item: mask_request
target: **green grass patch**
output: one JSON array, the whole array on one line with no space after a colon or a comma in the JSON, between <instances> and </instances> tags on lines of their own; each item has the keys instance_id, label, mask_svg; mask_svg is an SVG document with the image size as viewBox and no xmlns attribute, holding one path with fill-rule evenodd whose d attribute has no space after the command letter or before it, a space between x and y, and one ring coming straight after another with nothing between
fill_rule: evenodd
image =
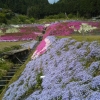
<instances>
[{"instance_id":1,"label":"green grass patch","mask_svg":"<svg viewBox=\"0 0 100 100\"><path fill-rule=\"evenodd\" d=\"M58 22L66 20L70 20L67 18L61 18L57 19L53 18L44 18L46 19L42 19L36 20L36 24L37 23L43 24L44 22L44 24L54 22L58 21Z\"/></svg>"},{"instance_id":2,"label":"green grass patch","mask_svg":"<svg viewBox=\"0 0 100 100\"><path fill-rule=\"evenodd\" d=\"M6 74L6 73L13 65L13 63L7 60L1 59L0 57L0 80L4 74L5 76Z\"/></svg>"},{"instance_id":3,"label":"green grass patch","mask_svg":"<svg viewBox=\"0 0 100 100\"><path fill-rule=\"evenodd\" d=\"M66 38L71 37L71 38L81 42L84 41L90 42L94 41L98 41L100 44L100 35L88 35L84 36L78 35L72 35L68 36L57 36L57 38Z\"/></svg>"},{"instance_id":4,"label":"green grass patch","mask_svg":"<svg viewBox=\"0 0 100 100\"><path fill-rule=\"evenodd\" d=\"M19 45L28 41L19 41L17 42L0 42L0 48L1 50L5 48L5 47L9 47Z\"/></svg>"}]
</instances>

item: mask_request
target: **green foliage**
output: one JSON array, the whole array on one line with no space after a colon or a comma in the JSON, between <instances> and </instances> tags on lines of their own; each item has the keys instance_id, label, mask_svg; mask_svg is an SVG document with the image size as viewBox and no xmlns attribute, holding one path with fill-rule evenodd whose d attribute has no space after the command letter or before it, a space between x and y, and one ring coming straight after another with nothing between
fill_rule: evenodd
<instances>
[{"instance_id":1,"label":"green foliage","mask_svg":"<svg viewBox=\"0 0 100 100\"><path fill-rule=\"evenodd\" d=\"M11 50L11 48L10 47L6 47L1 51L6 52Z\"/></svg>"},{"instance_id":2,"label":"green foliage","mask_svg":"<svg viewBox=\"0 0 100 100\"><path fill-rule=\"evenodd\" d=\"M17 17L19 18L20 22L24 23L25 21L26 19L27 21L28 17L24 15L18 15Z\"/></svg>"},{"instance_id":3,"label":"green foliage","mask_svg":"<svg viewBox=\"0 0 100 100\"><path fill-rule=\"evenodd\" d=\"M16 49L20 49L22 47L19 45L15 45L11 47L11 49L16 50Z\"/></svg>"},{"instance_id":4,"label":"green foliage","mask_svg":"<svg viewBox=\"0 0 100 100\"><path fill-rule=\"evenodd\" d=\"M3 23L7 24L7 20L9 19L10 20L14 15L14 14L11 10L7 9L2 9L0 12L0 23L2 24Z\"/></svg>"},{"instance_id":5,"label":"green foliage","mask_svg":"<svg viewBox=\"0 0 100 100\"><path fill-rule=\"evenodd\" d=\"M4 13L0 13L0 23L7 23L6 15Z\"/></svg>"},{"instance_id":6,"label":"green foliage","mask_svg":"<svg viewBox=\"0 0 100 100\"><path fill-rule=\"evenodd\" d=\"M0 36L3 35L3 32L4 31L0 30Z\"/></svg>"},{"instance_id":7,"label":"green foliage","mask_svg":"<svg viewBox=\"0 0 100 100\"><path fill-rule=\"evenodd\" d=\"M29 18L29 17L25 15L27 14L19 14L15 13L8 9L2 9L0 12L0 24L4 24L2 23L7 24L28 24L36 22L35 21L35 19L33 17ZM13 9L12 8L12 10L13 10Z\"/></svg>"},{"instance_id":8,"label":"green foliage","mask_svg":"<svg viewBox=\"0 0 100 100\"><path fill-rule=\"evenodd\" d=\"M10 23L15 24L20 24L20 19L16 17L11 18L13 19L7 21L8 24L12 24Z\"/></svg>"},{"instance_id":9,"label":"green foliage","mask_svg":"<svg viewBox=\"0 0 100 100\"><path fill-rule=\"evenodd\" d=\"M17 13L20 14L28 15L29 17L33 17L37 19L40 19L45 17L43 16L56 15L60 13L58 12L63 13L69 14L71 13L76 16L79 17L79 16L82 17L89 18L100 15L100 0L80 0L82 1L78 0L60 0L56 3L52 4L49 4L48 0L27 0L29 1L25 0L17 0L11 1L13 0L9 0L7 1L5 0L0 2L0 7L3 8L8 8L12 10L12 11ZM7 13L6 14L6 18L9 19L13 16L13 13L9 10L4 10L6 9L0 11ZM69 15L70 17L74 17L75 16Z\"/></svg>"},{"instance_id":10,"label":"green foliage","mask_svg":"<svg viewBox=\"0 0 100 100\"><path fill-rule=\"evenodd\" d=\"M42 71L38 73L36 77L37 84L36 84L35 88L38 89L42 89L41 85L42 83L42 79L40 78L43 74Z\"/></svg>"},{"instance_id":11,"label":"green foliage","mask_svg":"<svg viewBox=\"0 0 100 100\"><path fill-rule=\"evenodd\" d=\"M58 51L55 53L59 56L62 54L60 53L62 52Z\"/></svg>"},{"instance_id":12,"label":"green foliage","mask_svg":"<svg viewBox=\"0 0 100 100\"><path fill-rule=\"evenodd\" d=\"M7 70L9 70L13 65L14 64L9 61L5 60L2 58L0 58L0 78L4 75L6 74Z\"/></svg>"},{"instance_id":13,"label":"green foliage","mask_svg":"<svg viewBox=\"0 0 100 100\"><path fill-rule=\"evenodd\" d=\"M30 24L35 22L35 20L32 16L32 18L30 18L25 15L18 15L14 17L10 20L8 20L8 24Z\"/></svg>"},{"instance_id":14,"label":"green foliage","mask_svg":"<svg viewBox=\"0 0 100 100\"><path fill-rule=\"evenodd\" d=\"M66 18L66 17L64 13L60 13L56 15L50 15L45 17L45 18L50 19L55 19Z\"/></svg>"},{"instance_id":15,"label":"green foliage","mask_svg":"<svg viewBox=\"0 0 100 100\"><path fill-rule=\"evenodd\" d=\"M75 16L75 15L71 13L66 16L71 19L76 17Z\"/></svg>"},{"instance_id":16,"label":"green foliage","mask_svg":"<svg viewBox=\"0 0 100 100\"><path fill-rule=\"evenodd\" d=\"M66 18L66 15L64 13L60 13L58 14L59 18Z\"/></svg>"},{"instance_id":17,"label":"green foliage","mask_svg":"<svg viewBox=\"0 0 100 100\"><path fill-rule=\"evenodd\" d=\"M5 47L4 48L0 50L0 54L1 56L3 52L7 52L13 50L20 49L22 47L19 45L13 45L15 46Z\"/></svg>"},{"instance_id":18,"label":"green foliage","mask_svg":"<svg viewBox=\"0 0 100 100\"><path fill-rule=\"evenodd\" d=\"M30 24L31 22L28 18L27 21L26 19L24 23Z\"/></svg>"},{"instance_id":19,"label":"green foliage","mask_svg":"<svg viewBox=\"0 0 100 100\"><path fill-rule=\"evenodd\" d=\"M0 69L0 78L1 80L2 76L4 76L7 71L5 70Z\"/></svg>"},{"instance_id":20,"label":"green foliage","mask_svg":"<svg viewBox=\"0 0 100 100\"><path fill-rule=\"evenodd\" d=\"M31 23L34 23L35 21L36 20L32 17L33 18L30 18Z\"/></svg>"}]
</instances>

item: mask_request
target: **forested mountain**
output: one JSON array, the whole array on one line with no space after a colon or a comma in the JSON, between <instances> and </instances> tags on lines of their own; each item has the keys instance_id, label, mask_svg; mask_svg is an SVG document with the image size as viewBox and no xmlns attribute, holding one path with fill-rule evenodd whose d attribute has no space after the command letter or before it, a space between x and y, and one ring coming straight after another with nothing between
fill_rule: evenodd
<instances>
[{"instance_id":1,"label":"forested mountain","mask_svg":"<svg viewBox=\"0 0 100 100\"><path fill-rule=\"evenodd\" d=\"M39 18L37 19L42 18L46 17L45 16L57 14L62 13L71 14L82 16L88 18L95 16L96 16L100 15L100 0L59 0L57 3L51 4L48 3L48 0L0 0L0 8L5 8L10 9L14 12L20 14L24 14L29 16L30 17Z\"/></svg>"}]
</instances>

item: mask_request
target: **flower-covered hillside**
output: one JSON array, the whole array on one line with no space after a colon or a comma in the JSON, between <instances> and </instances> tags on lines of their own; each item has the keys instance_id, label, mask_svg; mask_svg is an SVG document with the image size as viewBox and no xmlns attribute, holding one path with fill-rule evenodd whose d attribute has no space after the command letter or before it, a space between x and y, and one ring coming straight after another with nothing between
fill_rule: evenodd
<instances>
[{"instance_id":1,"label":"flower-covered hillside","mask_svg":"<svg viewBox=\"0 0 100 100\"><path fill-rule=\"evenodd\" d=\"M53 36L49 36L45 39L49 40L49 44L50 44L41 55L33 59L28 63L27 63L26 67L17 81L16 81L9 86L2 100L100 100L100 44L95 41L88 43L90 42L79 42L71 38L66 38L58 39ZM48 42L42 41L44 48ZM40 44L38 48L36 49L40 51L41 46Z\"/></svg>"},{"instance_id":2,"label":"flower-covered hillside","mask_svg":"<svg viewBox=\"0 0 100 100\"><path fill-rule=\"evenodd\" d=\"M100 22L92 22L78 21L67 21L65 22L59 22L53 23L49 26L48 27L44 35L44 38L48 36L54 35L57 36L62 36L71 35L73 32L73 34L78 33L80 33L85 29L84 33L85 32L90 31L88 32L93 32L93 30L95 30L94 33L97 33L99 31L100 33Z\"/></svg>"},{"instance_id":3,"label":"flower-covered hillside","mask_svg":"<svg viewBox=\"0 0 100 100\"><path fill-rule=\"evenodd\" d=\"M14 41L27 40L31 40L35 39L36 41L36 37L41 34L42 34L42 33L44 26L42 25L35 24L33 25L27 25L19 26L15 27L17 26L12 26L8 28L2 29L0 29L0 33L1 37L0 35L0 41Z\"/></svg>"}]
</instances>

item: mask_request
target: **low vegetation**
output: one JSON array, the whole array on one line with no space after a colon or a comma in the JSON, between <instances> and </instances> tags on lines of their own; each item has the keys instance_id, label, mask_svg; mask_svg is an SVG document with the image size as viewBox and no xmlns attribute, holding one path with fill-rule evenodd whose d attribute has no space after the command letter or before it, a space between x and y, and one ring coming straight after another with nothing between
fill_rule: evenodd
<instances>
[{"instance_id":1,"label":"low vegetation","mask_svg":"<svg viewBox=\"0 0 100 100\"><path fill-rule=\"evenodd\" d=\"M98 35L90 35L86 36L76 35L73 35L69 36L57 36L58 38L62 38L69 37L81 42L84 41L90 42L94 41L98 41L100 44L100 36Z\"/></svg>"},{"instance_id":2,"label":"low vegetation","mask_svg":"<svg viewBox=\"0 0 100 100\"><path fill-rule=\"evenodd\" d=\"M13 48L20 47L20 44L22 44L28 41L20 41L16 42L12 41L14 42L0 42L0 51L4 49L5 48L10 48L8 49Z\"/></svg>"},{"instance_id":3,"label":"low vegetation","mask_svg":"<svg viewBox=\"0 0 100 100\"><path fill-rule=\"evenodd\" d=\"M2 76L4 76L8 70L12 67L13 67L13 63L9 61L2 58L0 58L0 78L1 80Z\"/></svg>"}]
</instances>

